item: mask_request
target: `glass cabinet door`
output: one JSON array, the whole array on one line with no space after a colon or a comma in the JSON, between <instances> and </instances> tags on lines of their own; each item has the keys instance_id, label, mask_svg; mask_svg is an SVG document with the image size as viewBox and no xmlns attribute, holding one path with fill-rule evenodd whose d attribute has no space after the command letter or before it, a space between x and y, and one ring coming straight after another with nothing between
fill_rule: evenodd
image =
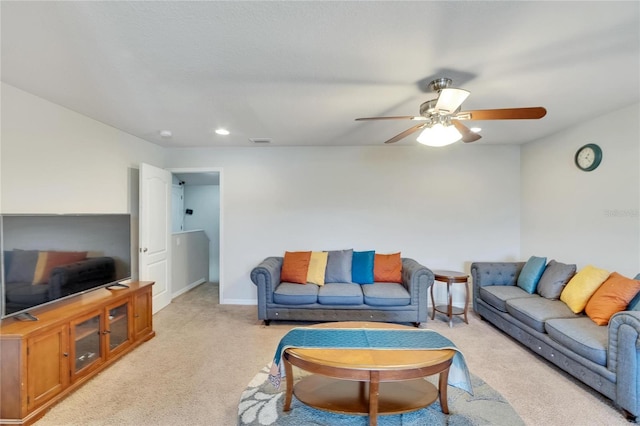
<instances>
[{"instance_id":1,"label":"glass cabinet door","mask_svg":"<svg viewBox=\"0 0 640 426\"><path fill-rule=\"evenodd\" d=\"M74 353L74 373L77 373L95 363L101 359L101 337L100 328L102 315L97 313L85 319L81 319L72 326Z\"/></svg>"},{"instance_id":2,"label":"glass cabinet door","mask_svg":"<svg viewBox=\"0 0 640 426\"><path fill-rule=\"evenodd\" d=\"M108 308L107 327L106 332L108 344L108 350L110 353L123 346L130 341L129 318L129 302L125 302L117 306Z\"/></svg>"}]
</instances>

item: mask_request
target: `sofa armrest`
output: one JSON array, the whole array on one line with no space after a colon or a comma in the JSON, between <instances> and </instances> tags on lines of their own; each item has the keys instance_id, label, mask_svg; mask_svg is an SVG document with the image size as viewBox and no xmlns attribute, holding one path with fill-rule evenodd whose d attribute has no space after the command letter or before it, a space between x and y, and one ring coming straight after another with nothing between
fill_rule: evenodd
<instances>
[{"instance_id":1,"label":"sofa armrest","mask_svg":"<svg viewBox=\"0 0 640 426\"><path fill-rule=\"evenodd\" d=\"M434 274L430 269L424 266L413 259L407 258L402 258L402 278L403 284L409 293L411 298L411 305L418 307L418 318L426 318L428 311L428 300L427 296L429 288L434 282Z\"/></svg>"},{"instance_id":2,"label":"sofa armrest","mask_svg":"<svg viewBox=\"0 0 640 426\"><path fill-rule=\"evenodd\" d=\"M608 368L616 374L617 381L616 402L623 408L635 416L640 415L640 311L624 311L615 314L609 322L608 353Z\"/></svg>"},{"instance_id":3,"label":"sofa armrest","mask_svg":"<svg viewBox=\"0 0 640 426\"><path fill-rule=\"evenodd\" d=\"M273 303L273 293L280 281L281 270L283 261L283 257L268 257L262 261L259 265L252 269L250 276L252 281L257 287L258 311L258 319L267 319L266 310L267 303Z\"/></svg>"},{"instance_id":4,"label":"sofa armrest","mask_svg":"<svg viewBox=\"0 0 640 426\"><path fill-rule=\"evenodd\" d=\"M69 264L56 267L52 270L49 280L49 293L52 298L57 298L92 288L98 283L96 282L105 283L115 279L115 262L113 258L109 257L98 257L96 258L90 258Z\"/></svg>"},{"instance_id":5,"label":"sofa armrest","mask_svg":"<svg viewBox=\"0 0 640 426\"><path fill-rule=\"evenodd\" d=\"M474 311L477 311L476 300L479 296L480 287L497 285L508 286L513 286L517 284L517 278L526 262L475 262L471 264L471 272L473 287L473 296L472 298Z\"/></svg>"}]
</instances>

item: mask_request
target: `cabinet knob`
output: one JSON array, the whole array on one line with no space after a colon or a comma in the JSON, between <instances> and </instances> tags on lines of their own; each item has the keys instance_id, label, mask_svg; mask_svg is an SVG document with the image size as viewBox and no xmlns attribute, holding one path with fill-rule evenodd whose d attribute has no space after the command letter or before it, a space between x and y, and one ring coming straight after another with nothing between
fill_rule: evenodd
<instances>
[{"instance_id":1,"label":"cabinet knob","mask_svg":"<svg viewBox=\"0 0 640 426\"><path fill-rule=\"evenodd\" d=\"M63 352L63 356L65 357L68 357L69 355L69 354L65 352L64 354Z\"/></svg>"},{"instance_id":2,"label":"cabinet knob","mask_svg":"<svg viewBox=\"0 0 640 426\"><path fill-rule=\"evenodd\" d=\"M110 333L110 330L106 330L101 334L105 334L105 335Z\"/></svg>"}]
</instances>

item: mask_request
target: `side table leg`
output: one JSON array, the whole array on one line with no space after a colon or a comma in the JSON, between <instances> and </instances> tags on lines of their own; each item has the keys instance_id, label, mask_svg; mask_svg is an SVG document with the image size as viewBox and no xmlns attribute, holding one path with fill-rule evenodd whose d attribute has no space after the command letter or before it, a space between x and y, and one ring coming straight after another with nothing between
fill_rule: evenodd
<instances>
[{"instance_id":1,"label":"side table leg","mask_svg":"<svg viewBox=\"0 0 640 426\"><path fill-rule=\"evenodd\" d=\"M444 414L449 414L447 394L448 378L449 371L450 367L440 373L439 378L439 398L441 407Z\"/></svg>"},{"instance_id":2,"label":"side table leg","mask_svg":"<svg viewBox=\"0 0 640 426\"><path fill-rule=\"evenodd\" d=\"M431 320L434 320L436 311L436 308L434 299L433 288L435 283L430 286L430 293L432 305L432 311Z\"/></svg>"},{"instance_id":3,"label":"side table leg","mask_svg":"<svg viewBox=\"0 0 640 426\"><path fill-rule=\"evenodd\" d=\"M448 305L448 309L449 327L452 327L453 310L452 299L451 282L449 279L447 282L447 291Z\"/></svg>"},{"instance_id":4,"label":"side table leg","mask_svg":"<svg viewBox=\"0 0 640 426\"><path fill-rule=\"evenodd\" d=\"M469 285L468 281L469 280L465 281L465 292L466 290L465 297L464 316L464 320L466 324L470 324L468 322L467 316L469 299Z\"/></svg>"},{"instance_id":5,"label":"side table leg","mask_svg":"<svg viewBox=\"0 0 640 426\"><path fill-rule=\"evenodd\" d=\"M283 407L284 412L290 411L291 401L292 403L293 383L293 372L292 366L287 358L286 350L282 357L282 360L284 363L286 378L286 392L285 401Z\"/></svg>"},{"instance_id":6,"label":"side table leg","mask_svg":"<svg viewBox=\"0 0 640 426\"><path fill-rule=\"evenodd\" d=\"M371 371L370 375L369 392L369 426L377 426L378 405L379 399L379 388L380 384L379 379L379 371Z\"/></svg>"}]
</instances>

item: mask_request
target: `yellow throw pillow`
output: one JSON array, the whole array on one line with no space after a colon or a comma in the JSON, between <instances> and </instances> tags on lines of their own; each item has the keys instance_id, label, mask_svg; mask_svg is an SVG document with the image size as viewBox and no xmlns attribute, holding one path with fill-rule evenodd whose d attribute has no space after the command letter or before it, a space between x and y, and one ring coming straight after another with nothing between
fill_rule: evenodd
<instances>
[{"instance_id":1,"label":"yellow throw pillow","mask_svg":"<svg viewBox=\"0 0 640 426\"><path fill-rule=\"evenodd\" d=\"M636 280L625 277L614 271L605 282L600 286L587 303L585 310L586 314L598 325L607 325L611 317L616 313L625 310L629 303L640 290L640 280Z\"/></svg>"},{"instance_id":2,"label":"yellow throw pillow","mask_svg":"<svg viewBox=\"0 0 640 426\"><path fill-rule=\"evenodd\" d=\"M562 292L560 298L574 313L579 313L583 311L588 302L591 297L605 280L609 277L609 271L588 265L581 270L571 279Z\"/></svg>"},{"instance_id":3,"label":"yellow throw pillow","mask_svg":"<svg viewBox=\"0 0 640 426\"><path fill-rule=\"evenodd\" d=\"M324 285L325 281L325 274L328 258L328 252L315 252L315 251L311 253L307 275L306 282L320 285Z\"/></svg>"}]
</instances>

